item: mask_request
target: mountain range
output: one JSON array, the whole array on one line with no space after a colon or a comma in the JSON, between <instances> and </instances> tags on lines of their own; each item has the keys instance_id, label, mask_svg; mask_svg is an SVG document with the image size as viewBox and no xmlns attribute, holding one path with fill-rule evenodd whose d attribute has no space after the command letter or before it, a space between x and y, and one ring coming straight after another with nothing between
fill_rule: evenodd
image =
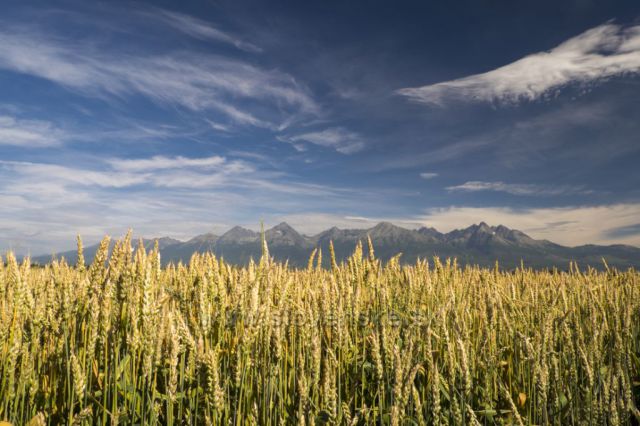
<instances>
[{"instance_id":1,"label":"mountain range","mask_svg":"<svg viewBox=\"0 0 640 426\"><path fill-rule=\"evenodd\" d=\"M351 254L359 241L366 242L367 237L371 237L377 258L386 260L400 253L402 262L412 262L419 258L430 258L434 256L457 258L459 264L475 264L492 267L497 259L503 268L515 268L522 262L527 266L538 268L556 267L565 270L572 260L583 266L589 265L598 268L603 268L603 257L609 266L625 269L631 267L640 268L640 248L626 245L585 245L574 247L567 247L545 240L536 240L522 232L502 226L489 226L484 222L446 233L442 233L433 228L406 229L387 222L382 222L369 229L341 229L334 227L313 236L302 235L285 222L265 231L265 236L271 256L281 261L288 260L291 265L305 266L314 247L319 247L325 253L324 262L328 263L329 243L333 242L338 262ZM251 258L258 259L261 254L261 233L237 226L221 235L209 233L197 236L187 241L182 241L167 237L143 240L144 245L149 248L158 240L163 263L183 261L188 262L193 253L213 252L234 264L246 264ZM91 261L97 249L97 244L85 248L84 254L87 261ZM75 263L76 251L72 250L55 255ZM51 260L51 255L33 257L34 263L45 263Z\"/></svg>"}]
</instances>

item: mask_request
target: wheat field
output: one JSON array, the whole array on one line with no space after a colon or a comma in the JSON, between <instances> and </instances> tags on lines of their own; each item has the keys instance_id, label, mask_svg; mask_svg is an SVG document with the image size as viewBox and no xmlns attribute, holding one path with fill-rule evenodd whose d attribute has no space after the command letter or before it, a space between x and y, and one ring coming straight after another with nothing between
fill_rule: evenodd
<instances>
[{"instance_id":1,"label":"wheat field","mask_svg":"<svg viewBox=\"0 0 640 426\"><path fill-rule=\"evenodd\" d=\"M359 245L348 260L338 264L330 252L331 268L321 268L323 252L313 253L307 268L297 269L270 259L265 243L261 260L244 267L232 266L211 254L193 256L189 264L162 266L158 249L133 248L129 234L108 255L109 239L105 237L92 264L85 266L80 239L77 265L55 260L43 267L32 267L27 259L20 264L10 252L0 265L0 418L14 425L165 424L169 425L314 424L467 425L536 424L617 425L637 422L640 399L640 275L634 271L580 269L573 264L568 272L459 267L455 261L431 259L403 266L397 257L383 263L376 259L372 244Z\"/></svg>"}]
</instances>

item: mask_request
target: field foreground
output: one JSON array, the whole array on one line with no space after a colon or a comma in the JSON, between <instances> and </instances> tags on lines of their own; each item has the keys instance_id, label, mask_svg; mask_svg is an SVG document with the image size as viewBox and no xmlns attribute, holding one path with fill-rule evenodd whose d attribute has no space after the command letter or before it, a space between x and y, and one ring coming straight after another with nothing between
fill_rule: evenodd
<instances>
[{"instance_id":1,"label":"field foreground","mask_svg":"<svg viewBox=\"0 0 640 426\"><path fill-rule=\"evenodd\" d=\"M161 267L159 250L132 249L129 237L123 238L107 258L108 239L104 239L92 265L85 267L82 255L75 266L58 260L42 268L31 268L28 262L18 265L12 253L0 265L0 417L17 425L68 424L353 424L428 425L487 424L628 424L636 421L640 399L640 273L630 270L543 272L521 269L514 272L457 266L455 262L421 261L405 267L395 258L383 266L375 257L373 249L358 246L349 261L322 269L321 252L311 257L307 269L296 269L271 261L266 246L261 261L240 269L210 255L194 255L189 264Z\"/></svg>"}]
</instances>

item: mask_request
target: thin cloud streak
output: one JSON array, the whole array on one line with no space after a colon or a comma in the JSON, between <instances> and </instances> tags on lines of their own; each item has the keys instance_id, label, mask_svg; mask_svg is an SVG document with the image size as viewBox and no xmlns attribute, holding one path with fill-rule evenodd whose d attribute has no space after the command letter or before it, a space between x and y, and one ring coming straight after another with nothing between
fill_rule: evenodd
<instances>
[{"instance_id":1,"label":"thin cloud streak","mask_svg":"<svg viewBox=\"0 0 640 426\"><path fill-rule=\"evenodd\" d=\"M218 156L214 156L202 158L189 158L181 156L173 157L159 156L155 156L150 158L136 159L114 159L107 161L114 169L126 171L143 171L169 169L196 167L210 168L223 165L226 161L224 157Z\"/></svg>"},{"instance_id":2,"label":"thin cloud streak","mask_svg":"<svg viewBox=\"0 0 640 426\"><path fill-rule=\"evenodd\" d=\"M234 35L216 28L209 23L191 16L159 8L153 8L141 13L147 17L151 17L158 20L172 28L197 39L221 42L232 45L241 50L252 53L258 53L263 52L261 48Z\"/></svg>"},{"instance_id":3,"label":"thin cloud streak","mask_svg":"<svg viewBox=\"0 0 640 426\"><path fill-rule=\"evenodd\" d=\"M469 181L459 185L445 187L450 192L479 192L483 191L502 192L513 195L526 196L553 196L573 194L588 194L593 192L583 188L565 185L555 186L528 184L519 184L500 182Z\"/></svg>"},{"instance_id":4,"label":"thin cloud streak","mask_svg":"<svg viewBox=\"0 0 640 426\"><path fill-rule=\"evenodd\" d=\"M53 181L82 186L94 186L106 188L123 188L141 184L148 181L148 175L138 174L124 173L116 171L100 171L68 167L52 164L11 161L0 161L0 168L5 168L10 170L17 175L27 179L38 180L42 182L49 182Z\"/></svg>"},{"instance_id":5,"label":"thin cloud streak","mask_svg":"<svg viewBox=\"0 0 640 426\"><path fill-rule=\"evenodd\" d=\"M364 149L365 144L361 136L355 133L341 127L337 127L286 137L282 137L281 140L292 143L297 150L301 151L305 150L295 143L305 142L324 147L331 148L342 154L353 154Z\"/></svg>"},{"instance_id":6,"label":"thin cloud streak","mask_svg":"<svg viewBox=\"0 0 640 426\"><path fill-rule=\"evenodd\" d=\"M440 175L438 173L430 172L423 172L418 175L421 177L421 178L427 180L432 179Z\"/></svg>"}]
</instances>

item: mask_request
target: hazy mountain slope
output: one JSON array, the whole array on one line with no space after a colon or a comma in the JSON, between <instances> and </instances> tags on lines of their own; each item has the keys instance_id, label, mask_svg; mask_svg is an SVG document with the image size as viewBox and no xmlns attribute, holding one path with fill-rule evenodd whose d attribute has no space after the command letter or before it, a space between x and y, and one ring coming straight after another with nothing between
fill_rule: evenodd
<instances>
[{"instance_id":1,"label":"hazy mountain slope","mask_svg":"<svg viewBox=\"0 0 640 426\"><path fill-rule=\"evenodd\" d=\"M218 236L212 233L199 235L185 242L179 242L164 248L161 247L161 259L165 262L176 262L180 261L184 262L188 262L194 253L204 253L212 251L215 251L216 243L219 238Z\"/></svg>"}]
</instances>

